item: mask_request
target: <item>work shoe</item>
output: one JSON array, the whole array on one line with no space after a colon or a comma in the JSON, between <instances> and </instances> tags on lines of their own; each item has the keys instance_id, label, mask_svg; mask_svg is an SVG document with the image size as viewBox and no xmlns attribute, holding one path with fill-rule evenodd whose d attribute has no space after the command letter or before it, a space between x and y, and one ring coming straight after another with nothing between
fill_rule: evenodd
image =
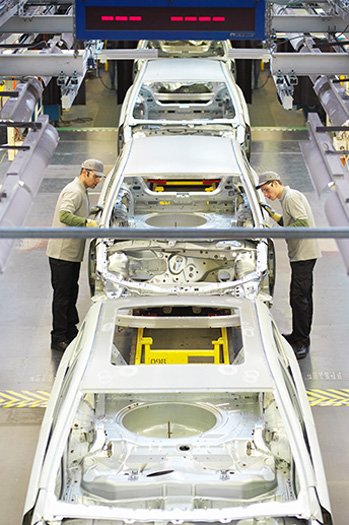
<instances>
[{"instance_id":1,"label":"work shoe","mask_svg":"<svg viewBox=\"0 0 349 525\"><path fill-rule=\"evenodd\" d=\"M69 342L65 341L61 341L59 342L52 342L51 345L51 350L55 350L60 352L64 352L68 346L69 344Z\"/></svg>"},{"instance_id":2,"label":"work shoe","mask_svg":"<svg viewBox=\"0 0 349 525\"><path fill-rule=\"evenodd\" d=\"M310 350L310 347L305 345L301 345L303 346L293 347L293 349L294 351L297 359L299 360L305 358L308 354Z\"/></svg>"}]
</instances>

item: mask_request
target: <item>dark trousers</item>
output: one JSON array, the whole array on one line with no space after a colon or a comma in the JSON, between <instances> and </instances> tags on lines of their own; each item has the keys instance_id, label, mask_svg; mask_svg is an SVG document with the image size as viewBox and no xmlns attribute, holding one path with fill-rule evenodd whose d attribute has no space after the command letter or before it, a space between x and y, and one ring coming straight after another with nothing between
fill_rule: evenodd
<instances>
[{"instance_id":1,"label":"dark trousers","mask_svg":"<svg viewBox=\"0 0 349 525\"><path fill-rule=\"evenodd\" d=\"M51 342L55 343L64 341L69 342L76 336L78 330L76 326L79 321L76 305L79 287L78 284L81 262L76 262L64 261L59 259L49 258L49 262L51 270L51 282L53 289L52 314L53 320L51 335Z\"/></svg>"},{"instance_id":2,"label":"dark trousers","mask_svg":"<svg viewBox=\"0 0 349 525\"><path fill-rule=\"evenodd\" d=\"M296 344L301 345L309 346L310 342L310 335L313 313L313 270L317 259L303 261L291 262L290 304L292 311L292 338Z\"/></svg>"}]
</instances>

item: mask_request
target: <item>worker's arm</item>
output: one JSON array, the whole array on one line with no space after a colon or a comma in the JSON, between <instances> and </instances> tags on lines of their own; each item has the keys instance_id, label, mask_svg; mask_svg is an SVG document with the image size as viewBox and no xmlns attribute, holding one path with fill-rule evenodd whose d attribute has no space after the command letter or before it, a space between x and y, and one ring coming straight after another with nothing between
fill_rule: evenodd
<instances>
[{"instance_id":1,"label":"worker's arm","mask_svg":"<svg viewBox=\"0 0 349 525\"><path fill-rule=\"evenodd\" d=\"M278 213L269 205L261 202L260 204L261 208L265 210L271 218L275 221L281 226L283 226L283 220L282 215Z\"/></svg>"},{"instance_id":2,"label":"worker's arm","mask_svg":"<svg viewBox=\"0 0 349 525\"><path fill-rule=\"evenodd\" d=\"M309 223L308 219L304 219L306 218L302 219L298 219L288 225L291 227L309 227Z\"/></svg>"},{"instance_id":3,"label":"worker's arm","mask_svg":"<svg viewBox=\"0 0 349 525\"><path fill-rule=\"evenodd\" d=\"M97 227L98 223L94 220L78 216L68 211L63 210L59 214L59 218L62 223L68 225L66 226L89 227Z\"/></svg>"},{"instance_id":4,"label":"worker's arm","mask_svg":"<svg viewBox=\"0 0 349 525\"><path fill-rule=\"evenodd\" d=\"M63 210L59 212L59 221L68 226L75 226L82 227L86 226L86 218L82 217L76 215L71 212L64 210Z\"/></svg>"}]
</instances>

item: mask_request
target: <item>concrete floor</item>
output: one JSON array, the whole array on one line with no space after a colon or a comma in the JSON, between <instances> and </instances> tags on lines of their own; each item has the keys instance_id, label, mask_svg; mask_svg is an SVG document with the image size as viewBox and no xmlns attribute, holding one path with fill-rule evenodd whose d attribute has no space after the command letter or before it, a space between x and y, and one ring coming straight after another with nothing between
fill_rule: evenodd
<instances>
[{"instance_id":1,"label":"concrete floor","mask_svg":"<svg viewBox=\"0 0 349 525\"><path fill-rule=\"evenodd\" d=\"M0 353L2 366L0 372L0 458L1 464L0 525L20 524L26 489L44 408L5 408L6 397L16 394L41 396L50 391L60 358L50 351L51 305L51 292L48 262L45 253L46 241L28 240L19 242L10 259L5 273L0 276L0 330L1 336ZM88 103L86 107L76 107L63 114L63 127L72 126L80 130L60 130L60 143L48 169L26 225L39 226L50 226L55 203L61 188L78 173L81 162L88 157L102 158L109 168L116 160L116 130L118 110L114 93L105 89L99 79L88 81ZM347 355L349 279L334 240L322 240L321 244L322 256L315 268L315 308L311 355L300 363L306 388L310 390L318 389L330 393L337 389L342 393L349 388L349 360ZM272 169L282 174L285 183L303 191L309 197L318 226L327 225L322 202L315 192L306 171L299 148L299 141L307 138L302 113L285 113L276 100L270 79L264 88L255 92L254 102L250 109L253 128L252 164L257 170ZM346 525L349 507L347 502L349 459L346 430L349 422L349 415L347 406L335 406L316 406L313 410L325 466L333 512L336 525ZM277 253L277 277L273 313L281 332L289 332L291 319L288 300L289 269L284 240L276 241ZM85 260L82 268L78 309L82 320L89 307L90 301ZM98 198L94 194L92 202Z\"/></svg>"}]
</instances>

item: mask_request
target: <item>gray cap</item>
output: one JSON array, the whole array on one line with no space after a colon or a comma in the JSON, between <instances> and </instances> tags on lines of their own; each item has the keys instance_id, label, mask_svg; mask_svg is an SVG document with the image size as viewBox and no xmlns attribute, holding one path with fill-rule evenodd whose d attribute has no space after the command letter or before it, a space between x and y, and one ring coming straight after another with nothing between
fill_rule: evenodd
<instances>
[{"instance_id":1,"label":"gray cap","mask_svg":"<svg viewBox=\"0 0 349 525\"><path fill-rule=\"evenodd\" d=\"M256 189L258 189L263 186L263 185L276 180L277 181L281 182L280 175L275 172L271 171L267 171L260 174L259 178L259 182L257 186L256 185Z\"/></svg>"},{"instance_id":2,"label":"gray cap","mask_svg":"<svg viewBox=\"0 0 349 525\"><path fill-rule=\"evenodd\" d=\"M100 177L104 177L104 164L100 160L94 159L87 159L82 163L81 167L95 172L96 175Z\"/></svg>"}]
</instances>

